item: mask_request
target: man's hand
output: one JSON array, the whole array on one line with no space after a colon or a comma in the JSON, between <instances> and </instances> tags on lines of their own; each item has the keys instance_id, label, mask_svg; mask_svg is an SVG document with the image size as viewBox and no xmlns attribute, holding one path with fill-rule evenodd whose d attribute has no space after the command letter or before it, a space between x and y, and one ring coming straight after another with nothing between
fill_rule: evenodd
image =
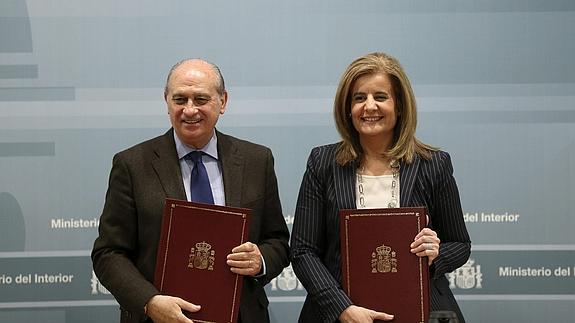
<instances>
[{"instance_id":1,"label":"man's hand","mask_svg":"<svg viewBox=\"0 0 575 323\"><path fill-rule=\"evenodd\" d=\"M261 253L257 245L250 242L247 242L243 244L232 249L232 253L227 256L227 264L231 267L231 271L234 273L249 276L255 276L261 273L262 267L262 258Z\"/></svg>"},{"instance_id":2,"label":"man's hand","mask_svg":"<svg viewBox=\"0 0 575 323\"><path fill-rule=\"evenodd\" d=\"M372 310L357 306L351 305L344 310L339 317L340 322L345 323L373 323L375 319L379 320L388 321L393 320L394 316L386 313L381 312L377 312Z\"/></svg>"},{"instance_id":3,"label":"man's hand","mask_svg":"<svg viewBox=\"0 0 575 323\"><path fill-rule=\"evenodd\" d=\"M156 323L193 323L193 321L187 318L181 311L184 310L191 312L196 312L200 310L200 306L188 302L180 298L176 297L161 295L154 295L148 302L146 306L146 314Z\"/></svg>"}]
</instances>

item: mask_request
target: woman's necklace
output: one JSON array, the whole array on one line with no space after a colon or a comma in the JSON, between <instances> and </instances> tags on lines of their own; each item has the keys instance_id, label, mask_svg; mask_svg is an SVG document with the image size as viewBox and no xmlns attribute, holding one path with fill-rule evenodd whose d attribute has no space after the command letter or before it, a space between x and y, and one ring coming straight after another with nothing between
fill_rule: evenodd
<instances>
[{"instance_id":1,"label":"woman's necklace","mask_svg":"<svg viewBox=\"0 0 575 323\"><path fill-rule=\"evenodd\" d=\"M391 199L388 204L388 208L394 208L398 207L399 187L398 183L399 179L399 171L400 165L397 160L391 160L390 163L390 167L392 170L391 195ZM358 187L359 195L359 203L361 208L366 208L366 199L364 194L363 181L363 174L366 166L362 166L357 174Z\"/></svg>"}]
</instances>

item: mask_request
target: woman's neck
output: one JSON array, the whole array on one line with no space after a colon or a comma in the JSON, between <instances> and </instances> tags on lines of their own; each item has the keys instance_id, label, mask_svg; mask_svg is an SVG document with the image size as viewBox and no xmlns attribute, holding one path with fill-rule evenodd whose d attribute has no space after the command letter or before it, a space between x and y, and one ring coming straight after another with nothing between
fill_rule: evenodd
<instances>
[{"instance_id":1,"label":"woman's neck","mask_svg":"<svg viewBox=\"0 0 575 323\"><path fill-rule=\"evenodd\" d=\"M360 138L360 143L362 147L365 154L370 155L376 156L377 155L381 156L385 154L392 144L392 136L365 136Z\"/></svg>"},{"instance_id":2,"label":"woman's neck","mask_svg":"<svg viewBox=\"0 0 575 323\"><path fill-rule=\"evenodd\" d=\"M393 174L393 170L390 164L392 160L385 155L391 143L391 139L374 138L361 140L361 144L363 149L363 156L360 167L360 172L365 175L371 175L376 176Z\"/></svg>"}]
</instances>

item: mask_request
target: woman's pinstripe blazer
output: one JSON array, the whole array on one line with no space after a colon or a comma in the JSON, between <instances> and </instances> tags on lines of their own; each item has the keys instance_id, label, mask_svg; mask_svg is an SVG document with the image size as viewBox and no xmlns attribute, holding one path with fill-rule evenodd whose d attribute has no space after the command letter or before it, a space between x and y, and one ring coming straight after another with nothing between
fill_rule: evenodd
<instances>
[{"instance_id":1,"label":"woman's pinstripe blazer","mask_svg":"<svg viewBox=\"0 0 575 323\"><path fill-rule=\"evenodd\" d=\"M343 310L353 304L341 287L341 261L339 235L339 209L356 209L355 185L357 164L353 162L345 166L341 166L335 162L335 155L338 143L314 148L309 157L299 192L291 238L291 258L294 271L306 289L308 294L300 315L299 322L335 322ZM431 310L451 310L456 312L463 323L463 318L444 274L450 272L463 265L469 257L471 243L465 225L458 191L449 154L442 151L434 151L430 160L426 160L417 155L411 164L400 163L400 198L401 206L427 206L430 221L429 226L436 231L441 241L439 254L430 268L430 280Z\"/></svg>"}]
</instances>

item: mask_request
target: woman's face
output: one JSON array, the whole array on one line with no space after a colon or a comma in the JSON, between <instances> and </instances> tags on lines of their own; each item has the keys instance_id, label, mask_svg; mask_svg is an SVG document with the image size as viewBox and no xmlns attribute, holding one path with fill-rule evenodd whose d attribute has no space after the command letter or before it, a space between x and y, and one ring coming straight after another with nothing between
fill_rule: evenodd
<instances>
[{"instance_id":1,"label":"woman's face","mask_svg":"<svg viewBox=\"0 0 575 323\"><path fill-rule=\"evenodd\" d=\"M390 77L385 73L368 74L360 77L353 84L351 96L351 115L354 128L358 131L361 141L376 139L388 140L393 137L393 131L397 121L397 116L395 106L395 95Z\"/></svg>"}]
</instances>

